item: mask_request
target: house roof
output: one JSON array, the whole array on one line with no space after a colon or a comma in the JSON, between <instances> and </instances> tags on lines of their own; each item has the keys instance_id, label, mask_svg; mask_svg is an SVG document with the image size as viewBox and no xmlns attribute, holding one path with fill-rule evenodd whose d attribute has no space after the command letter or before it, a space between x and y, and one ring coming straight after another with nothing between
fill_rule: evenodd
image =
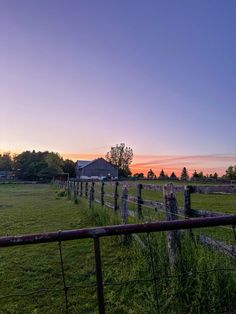
<instances>
[{"instance_id":1,"label":"house roof","mask_svg":"<svg viewBox=\"0 0 236 314\"><path fill-rule=\"evenodd\" d=\"M78 169L82 169L89 165L90 164L100 159L104 159L103 160L108 163L104 158L100 157L101 158L97 158L91 161L79 160L77 160L76 164L76 168ZM111 165L112 167L116 169L117 168L113 165Z\"/></svg>"},{"instance_id":2,"label":"house roof","mask_svg":"<svg viewBox=\"0 0 236 314\"><path fill-rule=\"evenodd\" d=\"M78 168L83 168L92 162L92 161L78 160L77 159L76 166Z\"/></svg>"}]
</instances>

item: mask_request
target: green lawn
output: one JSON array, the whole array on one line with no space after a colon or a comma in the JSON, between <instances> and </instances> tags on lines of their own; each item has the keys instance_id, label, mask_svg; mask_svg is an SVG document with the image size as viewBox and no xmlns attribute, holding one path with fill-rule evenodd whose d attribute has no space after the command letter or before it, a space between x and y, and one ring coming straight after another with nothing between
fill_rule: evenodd
<instances>
[{"instance_id":1,"label":"green lawn","mask_svg":"<svg viewBox=\"0 0 236 314\"><path fill-rule=\"evenodd\" d=\"M191 205L193 209L211 211L224 213L229 214L236 214L236 194L232 195L228 194L191 194ZM213 236L217 239L226 241L232 244L236 243L233 236L233 229L219 227L217 228L212 228L204 230L204 234ZM165 220L166 215L164 210L160 210L160 212L156 213L153 208L142 206L143 216L144 221L161 220ZM150 190L142 189L142 198L149 200L155 200L163 203L163 193L158 191ZM176 193L177 202L179 207L184 207L184 195L181 191ZM114 193L114 187L109 185L105 183L105 192ZM128 190L129 195L136 196L137 190L131 186ZM136 211L137 205L129 201L128 206L130 210ZM99 199L100 187L100 183L96 183L95 188L97 192L97 196ZM105 196L105 200L113 204L114 200L112 196ZM122 184L126 184L122 182L119 186L118 192L121 198L122 192ZM183 213L180 213L179 219L184 219ZM167 181L152 181L155 182L159 182L163 185ZM120 198L118 203L121 204ZM180 184L184 183L178 182Z\"/></svg>"},{"instance_id":2,"label":"green lawn","mask_svg":"<svg viewBox=\"0 0 236 314\"><path fill-rule=\"evenodd\" d=\"M228 214L236 214L236 194L232 195L228 194L191 194L191 205L193 209L200 210L205 210L209 211L220 212ZM142 198L149 200L155 200L163 203L163 193L158 191L151 190L147 190L143 189L142 192ZM109 184L105 183L105 200L113 204L114 200L114 196L106 196L106 192L110 193L114 193L114 186L110 186ZM179 208L184 206L184 194L181 192L177 192L176 196ZM146 214L146 218L151 217L155 217L154 209L143 207ZM95 184L96 197L100 200L100 182ZM136 196L137 192L135 188L131 187L127 189L129 195ZM119 200L119 204L121 199L122 191L122 184L126 183L121 183L118 188ZM130 209L134 209L137 206L130 202L128 206Z\"/></svg>"},{"instance_id":3,"label":"green lawn","mask_svg":"<svg viewBox=\"0 0 236 314\"><path fill-rule=\"evenodd\" d=\"M188 237L183 236L180 262L174 274L170 273L166 251L165 233L151 234L150 236L142 235L143 247L134 240L124 245L121 237L105 238L101 240L101 248L105 289L105 296L107 313L156 313L158 308L160 313L218 313L231 310L236 307L236 289L235 266L229 258L201 247L190 241ZM58 242L53 244L32 245L7 248L0 248L0 313L14 314L43 313L66 313ZM72 200L60 196L56 187L51 185L29 185L8 184L0 186L0 236L81 228L91 226L108 224L121 222L119 215L114 215L111 210L95 205L89 210L86 199L80 199L78 204L74 204ZM95 282L95 266L92 240L65 241L62 245L66 284L70 287L68 291L69 313L97 313L96 289L92 286ZM157 279L157 286L151 281L142 281L151 278L154 274ZM217 271L211 271L215 269L222 269Z\"/></svg>"},{"instance_id":4,"label":"green lawn","mask_svg":"<svg viewBox=\"0 0 236 314\"><path fill-rule=\"evenodd\" d=\"M232 195L228 194L191 194L192 209L198 209L235 214L236 212L236 194ZM158 191L151 190L147 190L143 189L142 194L143 199L154 200L161 202L163 202L163 193ZM178 192L176 195L179 207L183 207L184 201L184 197L183 193ZM105 183L105 192L114 193L114 186L109 185L109 183ZM151 184L158 182L161 186L167 183L166 181L149 181L145 181L142 183ZM135 188L131 187L127 189L130 196L131 195L136 196L137 192ZM95 183L95 189L98 199L100 196L100 183ZM126 182L121 182L118 189L118 193L121 198L122 192L122 186ZM113 197L107 196L107 201L113 202ZM178 182L172 184L184 185L184 182ZM142 181L138 181L139 184ZM137 182L134 182L135 185Z\"/></svg>"}]
</instances>

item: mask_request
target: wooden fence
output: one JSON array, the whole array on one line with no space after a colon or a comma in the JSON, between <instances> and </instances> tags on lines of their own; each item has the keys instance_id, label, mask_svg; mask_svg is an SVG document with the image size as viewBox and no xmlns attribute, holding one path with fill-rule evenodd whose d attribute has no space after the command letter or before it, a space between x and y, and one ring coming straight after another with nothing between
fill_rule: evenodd
<instances>
[{"instance_id":1,"label":"wooden fence","mask_svg":"<svg viewBox=\"0 0 236 314\"><path fill-rule=\"evenodd\" d=\"M73 199L76 204L80 197L86 197L91 208L94 202L98 203L102 206L106 206L112 209L116 213L120 209L121 223L126 224L128 220L128 216L137 217L138 220L144 221L143 210L144 207L148 208L164 215L167 221L178 220L180 216L185 219L189 219L199 217L214 217L231 216L230 214L220 213L215 211L197 210L192 208L191 203L191 195L195 193L202 194L236 194L236 185L210 186L205 185L189 186L174 185L170 183L165 185L147 184L140 184L121 182L95 182L88 182L74 181L61 182L59 181L55 182L59 187L65 189L69 198ZM197 239L198 243L211 248L227 255L236 260L236 245L231 245L204 235L200 235ZM179 231L168 231L167 238L170 264L175 264L178 249L180 246L180 235ZM149 200L143 198L143 190L151 190L163 193L163 201ZM183 193L184 203L184 208L178 207L175 194L179 192ZM105 186L112 187L113 192L105 192ZM129 194L129 189L136 190L136 196ZM112 203L105 200L106 196L113 199ZM136 208L136 211L130 210L129 204ZM231 227L236 241L234 225ZM119 196L119 187L122 188L121 192ZM189 234L193 236L190 229Z\"/></svg>"}]
</instances>

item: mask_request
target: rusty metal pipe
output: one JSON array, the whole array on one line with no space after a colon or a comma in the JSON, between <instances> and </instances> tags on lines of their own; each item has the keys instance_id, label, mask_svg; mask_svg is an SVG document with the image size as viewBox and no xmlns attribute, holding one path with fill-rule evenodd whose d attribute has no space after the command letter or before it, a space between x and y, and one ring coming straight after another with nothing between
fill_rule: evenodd
<instances>
[{"instance_id":1,"label":"rusty metal pipe","mask_svg":"<svg viewBox=\"0 0 236 314\"><path fill-rule=\"evenodd\" d=\"M116 225L92 228L79 229L75 230L69 230L52 232L46 233L30 234L15 236L0 237L0 247L5 247L21 245L52 242L73 240L78 239L100 237L130 234L135 233L141 233L174 230L211 227L229 225L236 225L236 215L230 215L228 216L213 217L203 218L198 218L182 220L171 221L151 222L139 224Z\"/></svg>"}]
</instances>

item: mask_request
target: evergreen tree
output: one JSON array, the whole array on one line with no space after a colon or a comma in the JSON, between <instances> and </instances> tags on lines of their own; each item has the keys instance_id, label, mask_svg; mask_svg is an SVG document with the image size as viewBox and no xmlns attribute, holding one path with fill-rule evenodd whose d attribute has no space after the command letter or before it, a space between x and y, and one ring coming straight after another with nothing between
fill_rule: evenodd
<instances>
[{"instance_id":1,"label":"evergreen tree","mask_svg":"<svg viewBox=\"0 0 236 314\"><path fill-rule=\"evenodd\" d=\"M208 177L208 175L206 176L205 177L202 171L198 173L197 172L196 170L195 170L192 176L192 180L201 180Z\"/></svg>"},{"instance_id":2,"label":"evergreen tree","mask_svg":"<svg viewBox=\"0 0 236 314\"><path fill-rule=\"evenodd\" d=\"M156 177L156 176L152 169L150 169L147 174L147 178L150 179L155 179Z\"/></svg>"},{"instance_id":3,"label":"evergreen tree","mask_svg":"<svg viewBox=\"0 0 236 314\"><path fill-rule=\"evenodd\" d=\"M192 175L192 179L198 179L199 175L198 177L198 174L196 170L194 170L194 173Z\"/></svg>"},{"instance_id":4,"label":"evergreen tree","mask_svg":"<svg viewBox=\"0 0 236 314\"><path fill-rule=\"evenodd\" d=\"M165 174L163 168L161 171L158 179L160 180L164 180L168 178L169 177Z\"/></svg>"},{"instance_id":5,"label":"evergreen tree","mask_svg":"<svg viewBox=\"0 0 236 314\"><path fill-rule=\"evenodd\" d=\"M169 176L170 180L178 180L178 178L175 173L176 172L172 172L170 178Z\"/></svg>"},{"instance_id":6,"label":"evergreen tree","mask_svg":"<svg viewBox=\"0 0 236 314\"><path fill-rule=\"evenodd\" d=\"M189 178L188 172L185 166L182 170L180 178L182 181L186 181L190 179Z\"/></svg>"}]
</instances>

